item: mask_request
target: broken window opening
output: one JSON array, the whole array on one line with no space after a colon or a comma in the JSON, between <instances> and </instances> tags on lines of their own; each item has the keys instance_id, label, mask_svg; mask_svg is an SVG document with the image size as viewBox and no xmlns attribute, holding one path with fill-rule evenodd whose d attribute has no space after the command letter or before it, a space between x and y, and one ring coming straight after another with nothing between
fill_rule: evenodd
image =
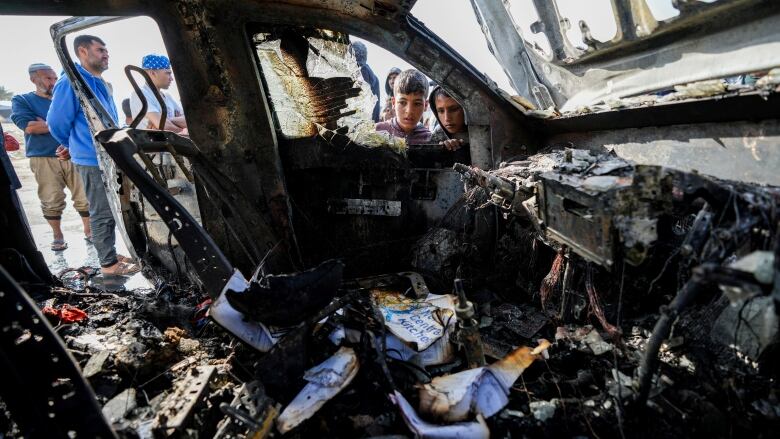
<instances>
[{"instance_id":1,"label":"broken window opening","mask_svg":"<svg viewBox=\"0 0 780 439\"><path fill-rule=\"evenodd\" d=\"M372 94L370 86L362 79L360 67L349 50L349 35L328 30L314 29L300 30L286 29L268 33L258 33L253 38L278 129L285 139L296 139L319 135L329 138L336 132L344 134L353 142L366 147L387 147L399 153L404 153L407 145L404 140L376 130L371 113L378 98Z\"/></svg>"},{"instance_id":2,"label":"broken window opening","mask_svg":"<svg viewBox=\"0 0 780 439\"><path fill-rule=\"evenodd\" d=\"M559 0L558 5L562 16L568 23L566 34L572 44L581 49L587 50L587 43L586 38L593 38L601 42L606 42L612 40L618 31L613 8L609 0L591 0L586 7L584 3L570 0Z\"/></svg>"},{"instance_id":3,"label":"broken window opening","mask_svg":"<svg viewBox=\"0 0 780 439\"><path fill-rule=\"evenodd\" d=\"M552 59L553 55L552 48L549 41L543 32L534 32L533 28L535 23L541 23L539 16L531 0L513 0L505 4L505 5L516 27L517 31L527 43L548 60Z\"/></svg>"}]
</instances>

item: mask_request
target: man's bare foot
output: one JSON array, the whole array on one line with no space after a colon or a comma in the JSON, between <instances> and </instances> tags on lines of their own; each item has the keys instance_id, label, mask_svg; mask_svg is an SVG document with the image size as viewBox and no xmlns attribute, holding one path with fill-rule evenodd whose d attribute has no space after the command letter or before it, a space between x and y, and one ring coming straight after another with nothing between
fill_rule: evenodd
<instances>
[{"instance_id":1,"label":"man's bare foot","mask_svg":"<svg viewBox=\"0 0 780 439\"><path fill-rule=\"evenodd\" d=\"M122 276L131 275L136 273L140 271L140 266L136 264L118 261L118 262L110 266L101 268L101 273L105 275L116 276Z\"/></svg>"}]
</instances>

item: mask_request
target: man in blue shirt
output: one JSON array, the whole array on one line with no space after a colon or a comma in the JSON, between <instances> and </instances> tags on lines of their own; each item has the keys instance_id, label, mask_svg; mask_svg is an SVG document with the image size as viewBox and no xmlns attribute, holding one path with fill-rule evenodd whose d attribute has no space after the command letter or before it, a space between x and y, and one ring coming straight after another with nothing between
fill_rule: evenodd
<instances>
[{"instance_id":1,"label":"man in blue shirt","mask_svg":"<svg viewBox=\"0 0 780 439\"><path fill-rule=\"evenodd\" d=\"M31 82L37 87L35 91L13 97L11 118L15 125L24 131L26 155L29 159L30 166L38 185L38 194L44 217L51 226L53 233L52 250L59 251L67 248L61 228L61 215L66 205L64 187L69 189L74 207L82 218L85 236L90 239L89 208L81 178L70 161L58 159L56 152L60 145L50 134L46 119L51 102L54 84L57 80L57 75L51 67L37 62L28 67Z\"/></svg>"},{"instance_id":2,"label":"man in blue shirt","mask_svg":"<svg viewBox=\"0 0 780 439\"><path fill-rule=\"evenodd\" d=\"M47 117L49 128L52 135L64 148L58 153L59 157L71 159L82 179L88 200L93 243L97 251L101 266L101 273L108 275L128 275L139 271L140 267L129 258L116 253L115 242L115 223L106 193L106 189L98 163L93 137L85 116L73 87L66 76L62 76L54 87L53 98ZM74 50L80 62L75 68L114 121L118 121L117 110L109 87L102 77L102 73L108 69L109 56L105 44L100 38L89 35L80 35L74 39Z\"/></svg>"}]
</instances>

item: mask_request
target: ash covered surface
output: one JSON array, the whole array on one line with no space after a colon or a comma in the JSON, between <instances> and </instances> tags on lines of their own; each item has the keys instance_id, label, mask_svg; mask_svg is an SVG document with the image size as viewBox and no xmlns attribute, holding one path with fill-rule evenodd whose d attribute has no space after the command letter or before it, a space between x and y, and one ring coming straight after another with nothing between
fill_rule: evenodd
<instances>
[{"instance_id":1,"label":"ash covered surface","mask_svg":"<svg viewBox=\"0 0 780 439\"><path fill-rule=\"evenodd\" d=\"M654 167L640 167L612 156L565 150L532 156L490 172L460 166L468 188L462 205L472 216L453 211L451 220L421 239L410 255L410 267L426 274L403 273L334 282L331 269L319 284L317 270L256 278L227 299L246 304L267 302L269 285L295 289L283 300L285 308L303 309L312 301L328 298L318 310L289 314L266 328L274 346L264 353L233 336L203 314L209 302L192 286L150 272L155 288L111 294L93 287L55 288L37 303L60 311L65 303L84 312L87 318L65 324L61 314L50 318L92 386L106 418L121 437L550 437L571 436L604 437L772 436L778 427L776 268L778 192L775 188L750 186ZM501 227L487 260L464 220L495 210ZM242 323L264 315L246 311Z\"/></svg>"}]
</instances>

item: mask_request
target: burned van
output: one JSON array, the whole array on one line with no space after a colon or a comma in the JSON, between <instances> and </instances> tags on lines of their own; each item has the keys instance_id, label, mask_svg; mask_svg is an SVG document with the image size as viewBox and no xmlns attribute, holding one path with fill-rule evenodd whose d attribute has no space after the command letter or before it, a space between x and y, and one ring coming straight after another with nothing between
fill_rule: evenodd
<instances>
[{"instance_id":1,"label":"burned van","mask_svg":"<svg viewBox=\"0 0 780 439\"><path fill-rule=\"evenodd\" d=\"M106 292L77 270L77 283L51 272L38 252L10 185L4 188L1 310L4 434L26 437L472 437L769 435L778 428L778 320L780 301L779 169L780 4L764 0L671 1L678 14L659 20L644 0L609 1L616 32L610 40L597 40L585 20L577 23L584 43L575 45L559 1L470 1L488 45L516 92L507 93L416 18L411 0L193 0L3 1L0 14L73 15L50 28L55 48L90 125L118 231L153 287L145 291ZM67 46L75 33L138 14L152 17L159 26L177 78L190 133L137 128L141 115L125 127L112 118L78 72ZM377 131L371 113L376 100L349 45L359 40L383 48L422 72L462 108L467 129L457 152L437 142L412 142ZM67 324L42 314L40 308L66 305L89 310L90 318ZM136 91L151 79L137 66L122 66ZM527 34L517 23L518 4L536 17Z\"/></svg>"}]
</instances>

